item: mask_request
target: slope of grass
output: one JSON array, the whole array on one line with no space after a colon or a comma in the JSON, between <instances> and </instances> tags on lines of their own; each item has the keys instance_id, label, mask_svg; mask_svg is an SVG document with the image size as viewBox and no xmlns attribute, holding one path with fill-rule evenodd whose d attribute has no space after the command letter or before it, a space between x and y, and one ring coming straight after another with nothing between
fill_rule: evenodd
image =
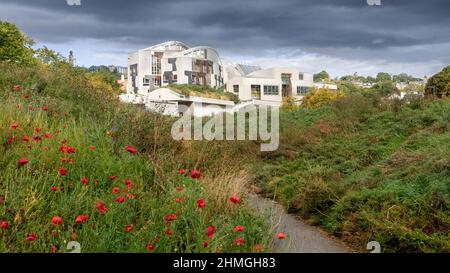
<instances>
[{"instance_id":1,"label":"slope of grass","mask_svg":"<svg viewBox=\"0 0 450 273\"><path fill-rule=\"evenodd\" d=\"M258 167L258 179L266 193L278 199L292 211L309 218L362 250L368 241L378 240L385 251L422 252L450 252L450 101L419 101L402 105L397 102L380 102L358 96L351 96L325 108L282 113L282 123L281 150L266 157L271 159Z\"/></svg>"},{"instance_id":2,"label":"slope of grass","mask_svg":"<svg viewBox=\"0 0 450 273\"><path fill-rule=\"evenodd\" d=\"M242 175L236 172L245 162L241 160L231 161L225 169L223 162L248 149L248 145L234 145L212 142L174 142L170 136L171 119L148 113L139 108L119 103L116 98L93 87L83 73L65 65L58 67L36 67L24 68L2 63L0 70L0 219L3 224L0 230L0 252L66 252L67 242L74 240L80 242L82 252L239 252L268 251L273 234L268 233L269 228L246 207L243 191L248 180L238 178ZM202 174L200 178L191 178L188 171L198 168ZM237 204L230 201L230 196L238 196L243 199ZM243 232L234 232L236 225L246 226ZM78 224L75 219L83 214L88 218ZM245 242L239 245L234 241L241 236ZM125 150L129 146L135 147L136 153ZM186 168L188 173L180 174L180 168ZM205 206L199 207L199 200L203 200ZM21 158L28 160L20 165Z\"/></svg>"}]
</instances>

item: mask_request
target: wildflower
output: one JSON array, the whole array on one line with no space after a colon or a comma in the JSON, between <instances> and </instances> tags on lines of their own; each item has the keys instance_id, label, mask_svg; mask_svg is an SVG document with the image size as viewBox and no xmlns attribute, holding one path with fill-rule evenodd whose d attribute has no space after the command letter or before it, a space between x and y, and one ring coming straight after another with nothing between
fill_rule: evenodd
<instances>
[{"instance_id":1,"label":"wildflower","mask_svg":"<svg viewBox=\"0 0 450 273\"><path fill-rule=\"evenodd\" d=\"M50 251L53 253L59 252L57 251L59 250L57 246L53 245L50 247Z\"/></svg>"},{"instance_id":2,"label":"wildflower","mask_svg":"<svg viewBox=\"0 0 450 273\"><path fill-rule=\"evenodd\" d=\"M30 241L31 242L36 240L37 238L37 236L33 233L29 234L26 236L26 241Z\"/></svg>"},{"instance_id":3,"label":"wildflower","mask_svg":"<svg viewBox=\"0 0 450 273\"><path fill-rule=\"evenodd\" d=\"M117 187L113 187L112 189L112 193L114 194L118 194L120 191L121 190Z\"/></svg>"},{"instance_id":4,"label":"wildflower","mask_svg":"<svg viewBox=\"0 0 450 273\"><path fill-rule=\"evenodd\" d=\"M128 193L127 196L128 199L134 199L137 197L135 195Z\"/></svg>"},{"instance_id":5,"label":"wildflower","mask_svg":"<svg viewBox=\"0 0 450 273\"><path fill-rule=\"evenodd\" d=\"M55 192L58 191L58 188L53 186L52 188L51 186L51 190Z\"/></svg>"},{"instance_id":6,"label":"wildflower","mask_svg":"<svg viewBox=\"0 0 450 273\"><path fill-rule=\"evenodd\" d=\"M190 175L191 178L194 179L199 179L201 176L201 172L198 170L191 170Z\"/></svg>"},{"instance_id":7,"label":"wildflower","mask_svg":"<svg viewBox=\"0 0 450 273\"><path fill-rule=\"evenodd\" d=\"M88 185L89 181L89 179L87 178L83 178L82 177L81 182L83 185Z\"/></svg>"},{"instance_id":8,"label":"wildflower","mask_svg":"<svg viewBox=\"0 0 450 273\"><path fill-rule=\"evenodd\" d=\"M186 170L184 169L180 169L179 172L179 174L184 175L186 172Z\"/></svg>"},{"instance_id":9,"label":"wildflower","mask_svg":"<svg viewBox=\"0 0 450 273\"><path fill-rule=\"evenodd\" d=\"M165 234L170 235L172 235L174 233L170 230L172 229L166 229L165 232Z\"/></svg>"},{"instance_id":10,"label":"wildflower","mask_svg":"<svg viewBox=\"0 0 450 273\"><path fill-rule=\"evenodd\" d=\"M90 151L94 151L96 149L95 146L91 145L90 144L89 149Z\"/></svg>"},{"instance_id":11,"label":"wildflower","mask_svg":"<svg viewBox=\"0 0 450 273\"><path fill-rule=\"evenodd\" d=\"M280 240L284 240L286 237L285 233L281 232L277 234L277 238Z\"/></svg>"},{"instance_id":12,"label":"wildflower","mask_svg":"<svg viewBox=\"0 0 450 273\"><path fill-rule=\"evenodd\" d=\"M11 125L11 129L12 128L15 130L20 126L16 123L14 123Z\"/></svg>"},{"instance_id":13,"label":"wildflower","mask_svg":"<svg viewBox=\"0 0 450 273\"><path fill-rule=\"evenodd\" d=\"M49 139L53 136L49 133L47 133L43 136L47 139Z\"/></svg>"},{"instance_id":14,"label":"wildflower","mask_svg":"<svg viewBox=\"0 0 450 273\"><path fill-rule=\"evenodd\" d=\"M41 129L39 128L35 128L35 132L38 133L42 132L41 131Z\"/></svg>"},{"instance_id":15,"label":"wildflower","mask_svg":"<svg viewBox=\"0 0 450 273\"><path fill-rule=\"evenodd\" d=\"M64 168L60 168L59 171L59 175L62 176L66 176L67 174L67 170Z\"/></svg>"},{"instance_id":16,"label":"wildflower","mask_svg":"<svg viewBox=\"0 0 450 273\"><path fill-rule=\"evenodd\" d=\"M21 91L22 89L23 88L19 85L14 85L13 90L16 91Z\"/></svg>"},{"instance_id":17,"label":"wildflower","mask_svg":"<svg viewBox=\"0 0 450 273\"><path fill-rule=\"evenodd\" d=\"M125 232L129 233L133 231L134 227L134 225L133 224L129 224L125 226Z\"/></svg>"},{"instance_id":18,"label":"wildflower","mask_svg":"<svg viewBox=\"0 0 450 273\"><path fill-rule=\"evenodd\" d=\"M212 238L214 234L215 230L215 227L212 225L210 225L207 229L207 234L208 238Z\"/></svg>"},{"instance_id":19,"label":"wildflower","mask_svg":"<svg viewBox=\"0 0 450 273\"><path fill-rule=\"evenodd\" d=\"M178 191L182 191L183 189L183 187L181 186L177 186L176 189Z\"/></svg>"},{"instance_id":20,"label":"wildflower","mask_svg":"<svg viewBox=\"0 0 450 273\"><path fill-rule=\"evenodd\" d=\"M117 178L115 177L117 176L112 175L114 176L110 176L109 179L112 181Z\"/></svg>"},{"instance_id":21,"label":"wildflower","mask_svg":"<svg viewBox=\"0 0 450 273\"><path fill-rule=\"evenodd\" d=\"M255 244L253 248L253 249L254 252L258 252L262 250L263 249L263 245L261 244Z\"/></svg>"},{"instance_id":22,"label":"wildflower","mask_svg":"<svg viewBox=\"0 0 450 273\"><path fill-rule=\"evenodd\" d=\"M186 200L182 197L179 197L174 200L178 203L182 203Z\"/></svg>"},{"instance_id":23,"label":"wildflower","mask_svg":"<svg viewBox=\"0 0 450 273\"><path fill-rule=\"evenodd\" d=\"M78 224L87 222L89 219L90 218L86 215L80 215L76 217L75 221L75 225L79 225Z\"/></svg>"},{"instance_id":24,"label":"wildflower","mask_svg":"<svg viewBox=\"0 0 450 273\"><path fill-rule=\"evenodd\" d=\"M243 245L245 242L245 240L243 238L239 237L238 236L235 240L236 245L239 246Z\"/></svg>"},{"instance_id":25,"label":"wildflower","mask_svg":"<svg viewBox=\"0 0 450 273\"><path fill-rule=\"evenodd\" d=\"M126 179L125 181L125 185L127 185L128 189L132 189L133 188L133 184L131 180L130 179Z\"/></svg>"},{"instance_id":26,"label":"wildflower","mask_svg":"<svg viewBox=\"0 0 450 273\"><path fill-rule=\"evenodd\" d=\"M26 135L22 137L21 140L25 142L28 142L29 141L29 137Z\"/></svg>"},{"instance_id":27,"label":"wildflower","mask_svg":"<svg viewBox=\"0 0 450 273\"><path fill-rule=\"evenodd\" d=\"M176 220L177 218L176 214L169 214L165 216L166 223L167 222L168 222Z\"/></svg>"},{"instance_id":28,"label":"wildflower","mask_svg":"<svg viewBox=\"0 0 450 273\"><path fill-rule=\"evenodd\" d=\"M52 219L52 221L53 225L58 226L62 224L63 222L62 218L58 216L54 216Z\"/></svg>"},{"instance_id":29,"label":"wildflower","mask_svg":"<svg viewBox=\"0 0 450 273\"><path fill-rule=\"evenodd\" d=\"M18 165L22 167L23 166L24 166L29 163L29 160L26 158L24 157L18 160Z\"/></svg>"},{"instance_id":30,"label":"wildflower","mask_svg":"<svg viewBox=\"0 0 450 273\"><path fill-rule=\"evenodd\" d=\"M48 111L49 107L47 106L42 106L41 110L42 109L44 111Z\"/></svg>"},{"instance_id":31,"label":"wildflower","mask_svg":"<svg viewBox=\"0 0 450 273\"><path fill-rule=\"evenodd\" d=\"M118 197L114 200L118 203L124 203L126 201L125 197L121 196Z\"/></svg>"},{"instance_id":32,"label":"wildflower","mask_svg":"<svg viewBox=\"0 0 450 273\"><path fill-rule=\"evenodd\" d=\"M234 229L235 232L240 232L244 231L245 227L243 226L236 226Z\"/></svg>"},{"instance_id":33,"label":"wildflower","mask_svg":"<svg viewBox=\"0 0 450 273\"><path fill-rule=\"evenodd\" d=\"M137 152L137 151L134 147L130 146L127 146L126 151L127 151L132 154L136 154Z\"/></svg>"},{"instance_id":34,"label":"wildflower","mask_svg":"<svg viewBox=\"0 0 450 273\"><path fill-rule=\"evenodd\" d=\"M43 139L39 136L33 136L33 140L38 143L39 142Z\"/></svg>"},{"instance_id":35,"label":"wildflower","mask_svg":"<svg viewBox=\"0 0 450 273\"><path fill-rule=\"evenodd\" d=\"M203 243L203 247L206 248L207 248L209 244L208 241L206 241Z\"/></svg>"},{"instance_id":36,"label":"wildflower","mask_svg":"<svg viewBox=\"0 0 450 273\"><path fill-rule=\"evenodd\" d=\"M154 245L152 243L148 243L146 247L148 251L153 251L154 249Z\"/></svg>"},{"instance_id":37,"label":"wildflower","mask_svg":"<svg viewBox=\"0 0 450 273\"><path fill-rule=\"evenodd\" d=\"M203 208L207 205L206 204L204 200L202 198L201 200L197 200L197 204L198 208L202 209Z\"/></svg>"},{"instance_id":38,"label":"wildflower","mask_svg":"<svg viewBox=\"0 0 450 273\"><path fill-rule=\"evenodd\" d=\"M96 204L96 208L100 214L105 214L107 212L107 208L105 204L103 202L99 202Z\"/></svg>"},{"instance_id":39,"label":"wildflower","mask_svg":"<svg viewBox=\"0 0 450 273\"><path fill-rule=\"evenodd\" d=\"M236 204L240 202L240 197L234 196L230 197L229 199L232 203Z\"/></svg>"},{"instance_id":40,"label":"wildflower","mask_svg":"<svg viewBox=\"0 0 450 273\"><path fill-rule=\"evenodd\" d=\"M13 141L15 139L12 137L8 137L7 141L10 145Z\"/></svg>"},{"instance_id":41,"label":"wildflower","mask_svg":"<svg viewBox=\"0 0 450 273\"><path fill-rule=\"evenodd\" d=\"M9 228L9 222L7 221L0 221L0 229L4 229L4 230Z\"/></svg>"}]
</instances>

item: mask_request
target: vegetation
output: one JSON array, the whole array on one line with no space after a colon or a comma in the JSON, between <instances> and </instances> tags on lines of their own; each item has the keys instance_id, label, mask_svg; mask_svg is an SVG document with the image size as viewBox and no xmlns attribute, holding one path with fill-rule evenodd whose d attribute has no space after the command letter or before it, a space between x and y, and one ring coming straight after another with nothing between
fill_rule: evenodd
<instances>
[{"instance_id":1,"label":"vegetation","mask_svg":"<svg viewBox=\"0 0 450 273\"><path fill-rule=\"evenodd\" d=\"M306 96L303 97L302 102L302 107L307 108L315 108L326 105L335 100L339 98L344 96L344 93L339 91L331 91L327 89L313 89L313 90L309 92Z\"/></svg>"},{"instance_id":2,"label":"vegetation","mask_svg":"<svg viewBox=\"0 0 450 273\"><path fill-rule=\"evenodd\" d=\"M450 66L447 66L440 72L436 74L432 77L429 80L425 88L425 94L428 96L435 96L440 98L445 97L449 97L450 95Z\"/></svg>"},{"instance_id":3,"label":"vegetation","mask_svg":"<svg viewBox=\"0 0 450 273\"><path fill-rule=\"evenodd\" d=\"M33 57L34 52L31 47L34 43L34 41L25 35L13 24L6 22L0 21L0 62L5 61L27 65L32 63L35 61Z\"/></svg>"},{"instance_id":4,"label":"vegetation","mask_svg":"<svg viewBox=\"0 0 450 273\"><path fill-rule=\"evenodd\" d=\"M205 86L199 85L177 84L171 84L167 87L182 94L185 96L196 96L208 98L217 99L230 100L236 103L240 102L238 96L230 92L226 92L221 89L216 89Z\"/></svg>"}]
</instances>

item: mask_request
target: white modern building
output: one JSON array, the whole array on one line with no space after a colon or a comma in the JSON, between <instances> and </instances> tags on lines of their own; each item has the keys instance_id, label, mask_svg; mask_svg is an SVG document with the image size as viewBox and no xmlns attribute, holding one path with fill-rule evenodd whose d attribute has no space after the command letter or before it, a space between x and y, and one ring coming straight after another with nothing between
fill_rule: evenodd
<instances>
[{"instance_id":1,"label":"white modern building","mask_svg":"<svg viewBox=\"0 0 450 273\"><path fill-rule=\"evenodd\" d=\"M209 47L202 46L190 48L183 43L176 41L170 41L139 50L131 54L128 59L128 77L129 81L127 89L129 93L145 95L154 90L172 84L195 84L202 85L214 88L220 88L224 84L221 60L216 50Z\"/></svg>"}]
</instances>

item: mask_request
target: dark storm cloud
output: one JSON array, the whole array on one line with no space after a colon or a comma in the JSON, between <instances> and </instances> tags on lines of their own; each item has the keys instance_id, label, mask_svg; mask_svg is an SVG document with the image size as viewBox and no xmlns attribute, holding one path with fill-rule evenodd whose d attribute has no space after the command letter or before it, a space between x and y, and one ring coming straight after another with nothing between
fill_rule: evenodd
<instances>
[{"instance_id":1,"label":"dark storm cloud","mask_svg":"<svg viewBox=\"0 0 450 273\"><path fill-rule=\"evenodd\" d=\"M58 43L78 39L92 38L119 45L128 49L135 49L167 40L179 40L191 45L208 45L239 54L257 55L259 51L278 49L300 49L305 51L352 57L346 49L357 49L358 58L373 57L369 52L375 50L387 59L396 58L408 61L424 60L428 58L427 53L435 55L440 52L428 52L422 48L418 49L421 54L410 54L410 60L397 51L392 56L390 50L394 47L416 47L447 44L434 47L448 52L448 43L450 43L450 1L446 0L417 1L405 0L381 0L382 6L376 7L367 5L366 0L310 0L226 0L155 0L107 0L81 0L82 6L68 6L65 0L3 0L0 4L0 18L15 22L26 32L38 41ZM440 59L449 62L448 54L441 53Z\"/></svg>"}]
</instances>

